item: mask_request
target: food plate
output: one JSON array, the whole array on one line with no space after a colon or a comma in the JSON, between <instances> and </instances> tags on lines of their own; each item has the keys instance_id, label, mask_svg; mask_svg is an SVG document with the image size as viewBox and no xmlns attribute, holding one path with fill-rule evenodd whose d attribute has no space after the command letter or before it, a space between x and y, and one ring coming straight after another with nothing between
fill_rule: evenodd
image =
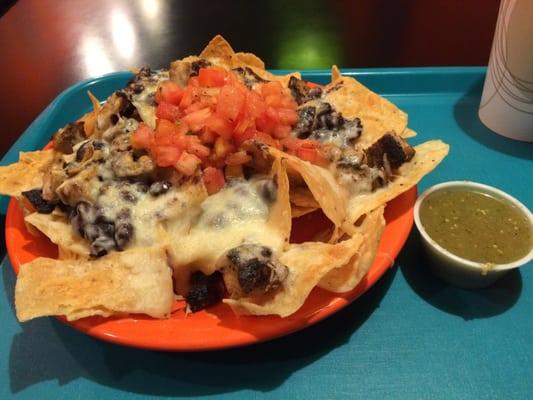
<instances>
[{"instance_id":1,"label":"food plate","mask_svg":"<svg viewBox=\"0 0 533 400\"><path fill-rule=\"evenodd\" d=\"M286 335L314 324L342 309L367 291L390 268L405 242L413 224L413 208L416 198L416 188L413 188L388 203L385 213L387 224L382 237L376 258L368 273L354 290L339 295L315 287L302 308L286 319L275 316L236 316L229 306L222 303L197 313L185 315L183 302L176 302L171 318L164 320L140 316L131 316L124 318L111 318L91 317L69 322L61 318L59 319L76 329L94 337L107 341L129 346L149 349L179 351L195 351L227 348L253 344ZM13 268L17 273L21 264L28 262L39 256L57 257L57 248L43 234L37 238L29 233L25 227L22 213L16 201L11 199L6 216L6 241L8 253ZM325 221L320 214L311 214L300 218L295 225L293 234L299 241Z\"/></svg>"},{"instance_id":2,"label":"food plate","mask_svg":"<svg viewBox=\"0 0 533 400\"><path fill-rule=\"evenodd\" d=\"M351 293L335 294L316 288L300 310L288 318L271 317L236 317L230 308L222 304L194 314L185 315L183 303L177 301L171 318L166 320L157 320L142 316L132 316L125 318L105 318L95 317L69 322L71 326L92 336L105 340L131 346L151 349L191 351L225 348L250 344L285 335L313 324L336 312L354 300L371 287L387 270L402 247L413 224L412 209L416 196L416 189L413 188L389 203L385 213L387 224L376 259L367 275ZM12 201L9 206L6 223L6 234L8 253L13 266L16 272L20 265L39 256L56 256L57 249L43 236L36 239L27 231L23 222L22 214L16 202ZM101 98L123 84L129 74L118 74L77 85L62 95L61 101L56 100L48 111L57 119L64 106L69 108L65 114L73 114L73 103L65 101L66 95L82 96L89 86ZM319 214L303 216L298 222L294 237L299 241L305 239L304 234L323 223ZM39 133L45 142L47 134L53 132L54 124L46 120L45 128ZM70 120L77 115L66 115Z\"/></svg>"}]
</instances>

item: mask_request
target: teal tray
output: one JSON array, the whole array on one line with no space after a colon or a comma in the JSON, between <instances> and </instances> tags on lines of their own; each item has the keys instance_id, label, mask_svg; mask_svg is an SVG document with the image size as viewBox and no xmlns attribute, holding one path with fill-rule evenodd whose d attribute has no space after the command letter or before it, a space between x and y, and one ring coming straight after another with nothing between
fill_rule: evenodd
<instances>
[{"instance_id":1,"label":"teal tray","mask_svg":"<svg viewBox=\"0 0 533 400\"><path fill-rule=\"evenodd\" d=\"M510 273L490 289L467 291L450 287L428 273L417 234L414 230L393 266L373 288L344 310L308 329L273 341L245 348L198 354L167 354L122 347L98 341L73 330L52 318L43 318L20 325L15 319L13 304L15 278L6 257L2 261L3 291L0 298L0 399L80 398L100 399L167 398L268 399L272 398L459 399L526 399L533 393L533 349L531 313L533 309L533 272L531 264ZM533 205L533 145L510 140L494 134L480 123L477 113L485 68L416 68L412 69L349 70L342 72L355 76L368 87L390 99L409 114L411 128L418 132L413 144L439 137L451 145L450 153L440 166L419 184L419 190L443 181L466 179L493 185L515 196L531 209ZM102 99L125 84L131 74L120 72L77 84L59 95L29 127L2 159L1 164L15 162L19 151L38 149L46 143L55 130L89 110L90 103L85 93L88 89ZM329 82L329 71L305 71L303 78L319 83Z\"/></svg>"}]
</instances>

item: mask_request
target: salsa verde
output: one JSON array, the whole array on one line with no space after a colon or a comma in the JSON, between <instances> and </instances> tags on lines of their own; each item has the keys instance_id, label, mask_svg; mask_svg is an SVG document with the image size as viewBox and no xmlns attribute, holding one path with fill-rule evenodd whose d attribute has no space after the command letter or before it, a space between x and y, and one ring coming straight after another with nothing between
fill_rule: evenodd
<instances>
[{"instance_id":1,"label":"salsa verde","mask_svg":"<svg viewBox=\"0 0 533 400\"><path fill-rule=\"evenodd\" d=\"M444 248L460 257L477 262L499 264L508 263L519 259L528 254L533 245L533 229L527 216L514 205L504 200L476 191L460 189L461 190L444 190L433 193L421 204L420 211L421 222L429 236Z\"/></svg>"}]
</instances>

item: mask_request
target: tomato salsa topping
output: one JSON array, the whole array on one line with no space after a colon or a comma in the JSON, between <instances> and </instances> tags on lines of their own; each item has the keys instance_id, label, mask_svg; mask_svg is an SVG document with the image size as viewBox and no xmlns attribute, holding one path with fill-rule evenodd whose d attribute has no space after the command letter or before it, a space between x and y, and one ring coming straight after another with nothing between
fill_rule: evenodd
<instances>
[{"instance_id":1,"label":"tomato salsa topping","mask_svg":"<svg viewBox=\"0 0 533 400\"><path fill-rule=\"evenodd\" d=\"M241 146L248 140L256 140L287 152L307 161L317 164L325 162L318 141L310 139L299 139L291 136L292 129L298 120L297 105L289 90L276 81L261 82L250 88L240 81L234 72L215 67L200 68L198 75L190 78L184 89L171 80L163 81L156 90L155 99L157 105L155 130L142 122L132 136L132 146L137 149L147 149L158 167L175 167L180 173L189 176L195 174L199 167L203 172L203 179L209 193L216 193L224 184L226 175L239 174L239 169L252 159Z\"/></svg>"}]
</instances>

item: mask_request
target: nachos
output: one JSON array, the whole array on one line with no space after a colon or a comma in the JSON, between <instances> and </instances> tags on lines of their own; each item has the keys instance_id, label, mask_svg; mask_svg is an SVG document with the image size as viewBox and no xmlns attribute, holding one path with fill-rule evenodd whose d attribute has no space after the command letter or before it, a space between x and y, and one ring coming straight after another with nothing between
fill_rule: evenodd
<instances>
[{"instance_id":1,"label":"nachos","mask_svg":"<svg viewBox=\"0 0 533 400\"><path fill-rule=\"evenodd\" d=\"M303 81L298 73L278 77L265 70L263 62L251 53L235 53L223 37L216 36L201 54L172 62L167 70L138 69L126 87L113 93L102 105L92 96L94 110L54 133L52 149L21 154L19 163L0 168L0 193L15 197L24 211L26 226L47 236L59 249L57 259L41 257L21 266L17 280L15 298L17 317L22 321L45 315L64 315L71 320L93 315L105 316L140 313L157 318L169 317L176 295L183 297L192 313L222 301L241 314L289 316L301 307L314 286L335 292L347 292L356 286L372 264L385 224L383 213L385 203L412 187L445 157L449 147L441 141L430 141L412 148L405 140L415 133L407 127L407 115L396 106L332 67L332 83L322 87ZM292 219L320 209L331 222L331 227L306 243L290 243Z\"/></svg>"}]
</instances>

